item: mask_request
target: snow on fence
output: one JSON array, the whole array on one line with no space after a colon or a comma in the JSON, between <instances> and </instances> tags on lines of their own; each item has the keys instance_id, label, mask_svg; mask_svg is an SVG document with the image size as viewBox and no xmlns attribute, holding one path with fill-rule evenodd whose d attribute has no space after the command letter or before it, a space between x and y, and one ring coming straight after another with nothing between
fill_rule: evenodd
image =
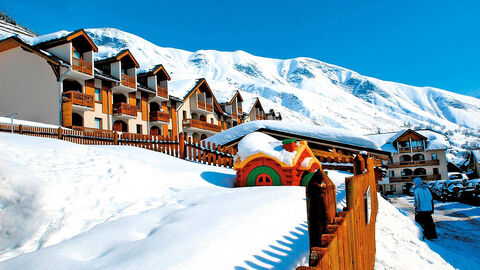
<instances>
[{"instance_id":1,"label":"snow on fence","mask_svg":"<svg viewBox=\"0 0 480 270\"><path fill-rule=\"evenodd\" d=\"M374 269L376 248L375 243L375 227L378 204L373 159L369 158L364 159L359 155L354 160L354 176L346 178L346 185L347 207L337 213L336 194L335 186L323 171L319 170L306 187L307 205L307 212L310 246L309 266L299 266L297 270L329 269L333 270L348 269Z\"/></svg>"},{"instance_id":2,"label":"snow on fence","mask_svg":"<svg viewBox=\"0 0 480 270\"><path fill-rule=\"evenodd\" d=\"M177 137L166 137L154 135L145 135L129 133L124 132L120 133L113 131L84 128L76 128L72 129L60 128L47 128L19 125L13 125L13 132L25 135L59 139L79 144L96 145L125 145L138 147L167 154L172 156L191 161L211 165L233 168L234 155L236 154L234 149L221 146L215 144L205 143L205 141L195 140L190 137L185 138L183 132ZM12 132L12 126L9 124L0 124L0 132Z\"/></svg>"}]
</instances>

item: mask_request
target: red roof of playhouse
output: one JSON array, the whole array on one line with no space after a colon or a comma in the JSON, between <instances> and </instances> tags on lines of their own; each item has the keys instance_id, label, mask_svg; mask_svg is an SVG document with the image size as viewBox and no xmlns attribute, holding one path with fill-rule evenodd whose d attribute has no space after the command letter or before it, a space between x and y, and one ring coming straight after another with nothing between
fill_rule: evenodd
<instances>
[{"instance_id":1,"label":"red roof of playhouse","mask_svg":"<svg viewBox=\"0 0 480 270\"><path fill-rule=\"evenodd\" d=\"M262 175L268 177L271 182L263 185L300 185L302 180L306 173L309 173L321 168L321 164L311 151L306 141L285 140L283 142L261 132L254 132L245 136L240 142L238 146L238 152L235 158L234 168L237 172L237 186L252 186L259 185L259 179L262 180Z\"/></svg>"}]
</instances>

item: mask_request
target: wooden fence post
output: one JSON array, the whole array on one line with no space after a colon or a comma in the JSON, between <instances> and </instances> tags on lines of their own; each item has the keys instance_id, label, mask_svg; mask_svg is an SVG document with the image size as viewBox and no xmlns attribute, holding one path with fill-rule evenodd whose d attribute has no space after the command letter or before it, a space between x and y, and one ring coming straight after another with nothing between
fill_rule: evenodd
<instances>
[{"instance_id":1,"label":"wooden fence post","mask_svg":"<svg viewBox=\"0 0 480 270\"><path fill-rule=\"evenodd\" d=\"M63 130L60 126L58 129L58 139L60 139L61 141L63 133Z\"/></svg>"},{"instance_id":2,"label":"wooden fence post","mask_svg":"<svg viewBox=\"0 0 480 270\"><path fill-rule=\"evenodd\" d=\"M114 145L118 145L119 143L118 133L116 132L114 132L114 139L113 143Z\"/></svg>"},{"instance_id":3,"label":"wooden fence post","mask_svg":"<svg viewBox=\"0 0 480 270\"><path fill-rule=\"evenodd\" d=\"M23 134L23 126L21 123L19 126L19 134Z\"/></svg>"},{"instance_id":4,"label":"wooden fence post","mask_svg":"<svg viewBox=\"0 0 480 270\"><path fill-rule=\"evenodd\" d=\"M179 134L179 147L180 157L181 159L185 159L185 140L184 136L185 136L183 132Z\"/></svg>"},{"instance_id":5,"label":"wooden fence post","mask_svg":"<svg viewBox=\"0 0 480 270\"><path fill-rule=\"evenodd\" d=\"M307 212L308 227L310 244L310 248L322 246L322 234L327 233L327 225L333 223L336 215L336 199L335 186L328 177L321 170L317 170L310 181L306 188ZM310 260L312 264L316 259L312 257Z\"/></svg>"},{"instance_id":6,"label":"wooden fence post","mask_svg":"<svg viewBox=\"0 0 480 270\"><path fill-rule=\"evenodd\" d=\"M360 154L356 156L353 161L354 173L354 175L359 175L364 173L365 171L365 161L363 157Z\"/></svg>"}]
</instances>

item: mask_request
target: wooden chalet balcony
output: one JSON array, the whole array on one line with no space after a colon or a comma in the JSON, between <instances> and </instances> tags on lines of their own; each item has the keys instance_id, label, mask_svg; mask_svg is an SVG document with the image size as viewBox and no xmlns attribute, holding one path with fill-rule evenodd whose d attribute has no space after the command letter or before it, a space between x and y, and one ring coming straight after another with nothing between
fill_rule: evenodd
<instances>
[{"instance_id":1,"label":"wooden chalet balcony","mask_svg":"<svg viewBox=\"0 0 480 270\"><path fill-rule=\"evenodd\" d=\"M424 147L423 146L412 146L411 148L409 147L399 147L398 149L399 153L417 152L421 152L425 151Z\"/></svg>"},{"instance_id":2,"label":"wooden chalet balcony","mask_svg":"<svg viewBox=\"0 0 480 270\"><path fill-rule=\"evenodd\" d=\"M441 175L408 175L410 176L393 177L389 177L389 181L390 183L397 182L413 182L413 179L417 177L423 178L421 179L424 180L439 180L441 179Z\"/></svg>"},{"instance_id":3,"label":"wooden chalet balcony","mask_svg":"<svg viewBox=\"0 0 480 270\"><path fill-rule=\"evenodd\" d=\"M170 120L170 114L165 112L157 111L153 111L151 112L150 113L150 120L151 122L155 122L159 121L160 122L164 122L168 123Z\"/></svg>"},{"instance_id":4,"label":"wooden chalet balcony","mask_svg":"<svg viewBox=\"0 0 480 270\"><path fill-rule=\"evenodd\" d=\"M120 102L122 103L117 103L113 104L113 114L116 115L128 115L136 117L137 115L137 108L135 105L131 105L126 103Z\"/></svg>"},{"instance_id":5,"label":"wooden chalet balcony","mask_svg":"<svg viewBox=\"0 0 480 270\"><path fill-rule=\"evenodd\" d=\"M136 88L136 83L135 78L127 75L126 74L122 74L122 84L125 86L133 88Z\"/></svg>"},{"instance_id":6,"label":"wooden chalet balcony","mask_svg":"<svg viewBox=\"0 0 480 270\"><path fill-rule=\"evenodd\" d=\"M76 105L93 108L95 103L94 101L94 97L90 95L87 95L83 93L74 91L68 91L63 93L62 98L62 102L65 103L71 102L73 104L71 105Z\"/></svg>"},{"instance_id":7,"label":"wooden chalet balcony","mask_svg":"<svg viewBox=\"0 0 480 270\"><path fill-rule=\"evenodd\" d=\"M93 70L92 65L90 62L73 57L72 61L72 65L73 69L83 73L91 75L93 74Z\"/></svg>"},{"instance_id":8,"label":"wooden chalet balcony","mask_svg":"<svg viewBox=\"0 0 480 270\"><path fill-rule=\"evenodd\" d=\"M206 130L216 132L221 132L222 130L221 126L205 122L198 120L190 119L186 119L188 120L183 120L183 124L184 128L194 128Z\"/></svg>"},{"instance_id":9,"label":"wooden chalet balcony","mask_svg":"<svg viewBox=\"0 0 480 270\"><path fill-rule=\"evenodd\" d=\"M425 166L439 165L439 160L419 160L415 161L408 161L394 162L388 163L388 166L391 168L406 167Z\"/></svg>"},{"instance_id":10,"label":"wooden chalet balcony","mask_svg":"<svg viewBox=\"0 0 480 270\"><path fill-rule=\"evenodd\" d=\"M237 119L238 117L237 113L236 112L232 112L232 117L233 119Z\"/></svg>"},{"instance_id":11,"label":"wooden chalet balcony","mask_svg":"<svg viewBox=\"0 0 480 270\"><path fill-rule=\"evenodd\" d=\"M197 107L200 109L206 110L204 109L206 109L206 105L204 101L200 100L198 100Z\"/></svg>"},{"instance_id":12,"label":"wooden chalet balcony","mask_svg":"<svg viewBox=\"0 0 480 270\"><path fill-rule=\"evenodd\" d=\"M266 120L266 116L264 115L256 115L256 120Z\"/></svg>"},{"instance_id":13,"label":"wooden chalet balcony","mask_svg":"<svg viewBox=\"0 0 480 270\"><path fill-rule=\"evenodd\" d=\"M168 99L168 89L161 87L157 85L157 95L164 98Z\"/></svg>"},{"instance_id":14,"label":"wooden chalet balcony","mask_svg":"<svg viewBox=\"0 0 480 270\"><path fill-rule=\"evenodd\" d=\"M206 110L212 112L213 112L213 105L209 103L207 103L206 106Z\"/></svg>"}]
</instances>

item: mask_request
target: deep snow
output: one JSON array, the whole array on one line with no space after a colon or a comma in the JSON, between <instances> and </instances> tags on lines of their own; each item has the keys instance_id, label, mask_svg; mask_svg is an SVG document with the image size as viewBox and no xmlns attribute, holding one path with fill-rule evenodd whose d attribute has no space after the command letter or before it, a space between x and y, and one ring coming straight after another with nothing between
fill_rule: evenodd
<instances>
[{"instance_id":1,"label":"deep snow","mask_svg":"<svg viewBox=\"0 0 480 270\"><path fill-rule=\"evenodd\" d=\"M160 153L128 146L83 146L57 140L2 133L0 137L0 247L1 269L159 269L189 269L203 267L214 269L291 269L300 264L305 265L308 254L308 235L306 223L305 191L303 187L268 187L232 188L235 174L232 170L183 161ZM377 222L377 248L376 269L454 269L420 239L418 228L413 221L380 197L380 207ZM334 171L327 172L337 186L338 209L345 205L344 177L350 174Z\"/></svg>"}]
</instances>

